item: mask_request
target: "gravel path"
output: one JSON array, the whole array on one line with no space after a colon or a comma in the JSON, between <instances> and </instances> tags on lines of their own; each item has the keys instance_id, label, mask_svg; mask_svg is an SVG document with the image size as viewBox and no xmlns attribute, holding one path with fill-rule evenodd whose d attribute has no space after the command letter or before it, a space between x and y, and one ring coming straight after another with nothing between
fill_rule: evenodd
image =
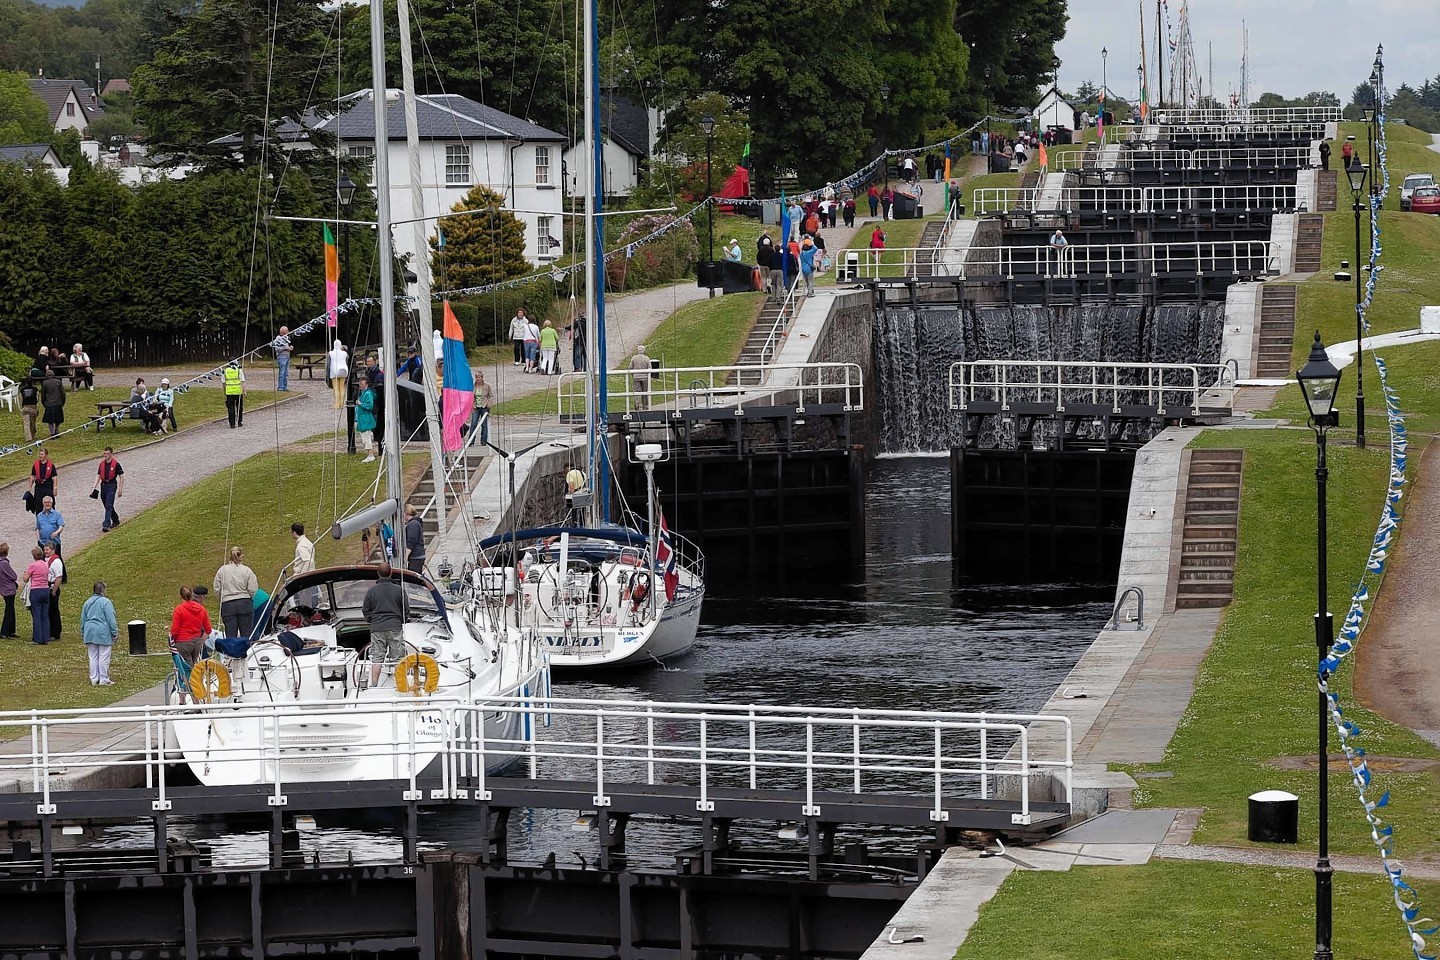
<instances>
[{"instance_id":1,"label":"gravel path","mask_svg":"<svg viewBox=\"0 0 1440 960\"><path fill-rule=\"evenodd\" d=\"M1231 863L1245 865L1292 868L1309 870L1314 868L1316 861L1315 853L1275 848L1232 848L1224 846L1160 844L1155 847L1154 856L1160 859ZM1382 868L1378 856L1337 855L1332 853L1329 858L1334 869L1339 872L1369 874L1382 873ZM1440 879L1440 864L1428 861L1405 860L1404 865L1406 877L1432 880Z\"/></svg>"},{"instance_id":2,"label":"gravel path","mask_svg":"<svg viewBox=\"0 0 1440 960\"><path fill-rule=\"evenodd\" d=\"M1357 648L1354 687L1361 704L1439 744L1440 738L1440 660L1434 656L1435 623L1440 622L1440 462L1427 444L1416 463L1414 480L1409 490L1402 533L1370 620Z\"/></svg>"}]
</instances>

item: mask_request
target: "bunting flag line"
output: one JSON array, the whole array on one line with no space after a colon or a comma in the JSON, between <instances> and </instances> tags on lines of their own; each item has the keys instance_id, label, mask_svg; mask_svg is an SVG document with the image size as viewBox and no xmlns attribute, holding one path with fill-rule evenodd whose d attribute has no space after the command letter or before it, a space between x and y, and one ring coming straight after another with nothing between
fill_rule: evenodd
<instances>
[{"instance_id":1,"label":"bunting flag line","mask_svg":"<svg viewBox=\"0 0 1440 960\"><path fill-rule=\"evenodd\" d=\"M1372 800L1368 792L1374 781L1363 747L1356 743L1364 731L1346 716L1338 695L1329 689L1329 681L1356 647L1367 619L1367 604L1372 598L1372 583L1378 588L1404 515L1399 508L1407 481L1408 434L1400 399L1388 380L1388 368L1382 357L1372 353L1385 404L1390 440L1390 472L1380 517L1364 569L1332 645L1317 669L1318 688L1325 697L1337 738L1348 765L1359 803L1380 859L1381 868L1392 888L1392 899L1407 934L1409 946L1416 960L1437 960L1426 939L1440 932L1440 925L1421 914L1417 890L1404 879L1404 866L1395 854L1393 826L1387 823L1380 812L1391 803L1389 790ZM1383 266L1379 211L1390 188L1385 130L1384 90L1382 85L1377 100L1379 135L1377 142L1377 171L1382 187L1369 198L1373 212L1368 280L1359 310L1362 333L1368 329L1368 313Z\"/></svg>"},{"instance_id":2,"label":"bunting flag line","mask_svg":"<svg viewBox=\"0 0 1440 960\"><path fill-rule=\"evenodd\" d=\"M463 444L461 426L468 423L474 407L474 379L465 350L463 330L447 299L443 304L443 318L442 425L442 444L446 451L459 450Z\"/></svg>"},{"instance_id":3,"label":"bunting flag line","mask_svg":"<svg viewBox=\"0 0 1440 960\"><path fill-rule=\"evenodd\" d=\"M327 222L323 227L325 271L325 295L327 322L327 328L335 328L338 323L338 291L340 274L338 253L334 237Z\"/></svg>"}]
</instances>

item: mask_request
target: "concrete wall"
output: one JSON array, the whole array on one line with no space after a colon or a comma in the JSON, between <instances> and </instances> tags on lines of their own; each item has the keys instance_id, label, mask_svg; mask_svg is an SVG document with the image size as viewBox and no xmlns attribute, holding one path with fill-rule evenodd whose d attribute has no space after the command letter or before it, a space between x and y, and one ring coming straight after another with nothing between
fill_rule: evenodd
<instances>
[{"instance_id":1,"label":"concrete wall","mask_svg":"<svg viewBox=\"0 0 1440 960\"><path fill-rule=\"evenodd\" d=\"M1258 283L1236 283L1227 288L1220 360L1222 364L1234 360L1237 371L1236 380L1249 379L1255 375L1263 284Z\"/></svg>"},{"instance_id":2,"label":"concrete wall","mask_svg":"<svg viewBox=\"0 0 1440 960\"><path fill-rule=\"evenodd\" d=\"M1295 245L1298 222L1297 214L1276 214L1272 220L1271 243L1271 261L1269 271L1272 275L1287 275L1293 273L1295 268Z\"/></svg>"}]
</instances>

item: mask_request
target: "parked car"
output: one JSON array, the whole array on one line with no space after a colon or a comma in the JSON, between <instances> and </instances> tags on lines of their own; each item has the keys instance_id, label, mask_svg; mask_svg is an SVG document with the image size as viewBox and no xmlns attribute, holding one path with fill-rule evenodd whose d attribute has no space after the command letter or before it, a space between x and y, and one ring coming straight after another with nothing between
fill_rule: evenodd
<instances>
[{"instance_id":1,"label":"parked car","mask_svg":"<svg viewBox=\"0 0 1440 960\"><path fill-rule=\"evenodd\" d=\"M1410 211L1429 214L1440 214L1440 186L1422 186L1415 189L1411 196L1410 203Z\"/></svg>"},{"instance_id":2,"label":"parked car","mask_svg":"<svg viewBox=\"0 0 1440 960\"><path fill-rule=\"evenodd\" d=\"M1411 200L1413 192L1417 187L1436 185L1433 175L1426 173L1407 175L1402 183L1400 193L1400 207L1403 212L1411 209Z\"/></svg>"}]
</instances>

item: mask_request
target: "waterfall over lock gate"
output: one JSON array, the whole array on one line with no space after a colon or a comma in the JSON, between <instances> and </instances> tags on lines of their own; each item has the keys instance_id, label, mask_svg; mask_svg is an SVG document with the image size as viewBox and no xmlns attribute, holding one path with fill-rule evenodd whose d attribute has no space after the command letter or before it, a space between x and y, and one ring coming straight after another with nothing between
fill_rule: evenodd
<instances>
[{"instance_id":1,"label":"waterfall over lock gate","mask_svg":"<svg viewBox=\"0 0 1440 960\"><path fill-rule=\"evenodd\" d=\"M1220 355L1224 320L1224 303L1205 301L1148 306L1109 304L1064 306L1012 305L891 305L877 312L873 348L877 445L881 453L941 452L964 443L964 419L950 411L949 374L951 364L958 361L995 360L1216 364ZM980 446L1006 446L1006 432L990 418L981 426Z\"/></svg>"}]
</instances>

